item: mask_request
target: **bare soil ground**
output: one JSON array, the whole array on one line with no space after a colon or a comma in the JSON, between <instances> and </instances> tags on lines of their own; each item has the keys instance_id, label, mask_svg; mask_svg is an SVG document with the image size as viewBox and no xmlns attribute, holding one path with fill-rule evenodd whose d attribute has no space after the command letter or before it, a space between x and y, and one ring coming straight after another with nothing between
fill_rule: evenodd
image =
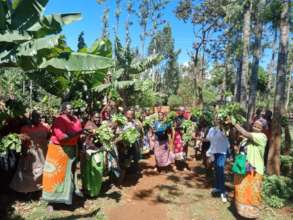
<instances>
[{"instance_id":1,"label":"bare soil ground","mask_svg":"<svg viewBox=\"0 0 293 220\"><path fill-rule=\"evenodd\" d=\"M233 208L233 197L232 184L229 184L229 179L228 177L227 185L230 190L229 197L229 202L223 204L220 199L211 197L210 193L211 189L211 183L206 176L206 172L200 161L196 161L192 160L188 161L190 171L163 171L160 173L154 171L155 162L153 156L148 159L142 160L140 163L142 170L141 175L128 175L126 180L120 188L106 184L101 195L96 198L84 200L79 198L75 198L73 206L56 206L53 212L48 212L46 203L38 200L31 200L25 197L23 198L15 197L15 195L4 195L0 200L0 206L6 205L10 212L9 219L27 219L31 220L42 219L54 219L58 220L69 219L127 220L222 220L229 220L240 219L236 214ZM282 220L293 219L293 207L287 207L281 210L277 210L264 207L260 219L269 220L269 219Z\"/></svg>"}]
</instances>

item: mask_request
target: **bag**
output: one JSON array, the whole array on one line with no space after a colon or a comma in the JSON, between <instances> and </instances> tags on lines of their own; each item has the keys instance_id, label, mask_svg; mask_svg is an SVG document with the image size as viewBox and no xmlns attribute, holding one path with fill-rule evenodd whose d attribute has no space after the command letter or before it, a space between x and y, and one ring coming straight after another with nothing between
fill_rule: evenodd
<instances>
[{"instance_id":1,"label":"bag","mask_svg":"<svg viewBox=\"0 0 293 220\"><path fill-rule=\"evenodd\" d=\"M244 154L238 154L235 158L234 164L233 164L232 168L232 172L236 174L245 175L246 173L246 155Z\"/></svg>"}]
</instances>

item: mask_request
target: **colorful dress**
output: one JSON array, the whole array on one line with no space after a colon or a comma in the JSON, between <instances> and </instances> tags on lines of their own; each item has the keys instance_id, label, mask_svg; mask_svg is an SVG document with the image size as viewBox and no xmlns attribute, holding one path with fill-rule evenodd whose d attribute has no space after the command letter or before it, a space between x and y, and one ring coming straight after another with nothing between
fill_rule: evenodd
<instances>
[{"instance_id":1,"label":"colorful dress","mask_svg":"<svg viewBox=\"0 0 293 220\"><path fill-rule=\"evenodd\" d=\"M156 165L159 167L165 167L169 165L174 162L174 158L175 158L174 154L170 150L168 146L168 133L170 130L171 126L164 123L165 122L157 121L154 126L155 134L155 138L154 153L156 161Z\"/></svg>"},{"instance_id":2,"label":"colorful dress","mask_svg":"<svg viewBox=\"0 0 293 220\"><path fill-rule=\"evenodd\" d=\"M175 127L174 131L173 144L174 148L175 158L176 161L184 161L186 157L186 146L184 145L183 138L182 139L183 135L181 128L181 125L184 119L184 117L182 116L177 116L175 119Z\"/></svg>"},{"instance_id":3,"label":"colorful dress","mask_svg":"<svg viewBox=\"0 0 293 220\"><path fill-rule=\"evenodd\" d=\"M262 183L264 171L264 154L267 138L265 134L261 133L252 133L252 139L247 145L247 161L249 164L250 169L247 171L246 175L240 175L236 174L234 175L235 193L235 204L238 214L246 218L257 218L259 215L261 201Z\"/></svg>"},{"instance_id":4,"label":"colorful dress","mask_svg":"<svg viewBox=\"0 0 293 220\"><path fill-rule=\"evenodd\" d=\"M81 172L82 182L83 188L87 195L94 197L99 195L102 185L102 180L104 169L104 153L94 142L93 130L97 128L96 124L92 121L88 121L83 128L89 131L89 132L86 136L83 146L84 146L82 150L81 157Z\"/></svg>"},{"instance_id":5,"label":"colorful dress","mask_svg":"<svg viewBox=\"0 0 293 220\"><path fill-rule=\"evenodd\" d=\"M21 132L22 134L26 134L30 137L31 141L27 147L26 152L20 156L19 162L16 171L12 180L9 187L18 192L26 193L33 192L41 190L41 183L43 171L45 160L44 158L47 151L48 139L50 133L50 129L48 125L41 123L37 125L27 126L22 127Z\"/></svg>"},{"instance_id":6,"label":"colorful dress","mask_svg":"<svg viewBox=\"0 0 293 220\"><path fill-rule=\"evenodd\" d=\"M42 199L54 203L64 203L68 205L72 204L72 196L73 192L76 187L77 179L77 173L72 174L72 169L76 167L74 167L76 156L76 147L79 137L79 135L73 137L67 140L61 141L65 138L65 134L76 133L82 130L80 120L75 117L70 117L64 114L55 119L52 128L52 136L50 142L48 146L48 151L45 164L43 176L43 188Z\"/></svg>"}]
</instances>

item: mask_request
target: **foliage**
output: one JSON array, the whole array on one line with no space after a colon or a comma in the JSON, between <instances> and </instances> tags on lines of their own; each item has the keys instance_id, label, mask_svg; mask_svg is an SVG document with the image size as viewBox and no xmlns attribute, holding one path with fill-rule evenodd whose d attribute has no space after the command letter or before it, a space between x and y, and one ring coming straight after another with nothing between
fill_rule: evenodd
<instances>
[{"instance_id":1,"label":"foliage","mask_svg":"<svg viewBox=\"0 0 293 220\"><path fill-rule=\"evenodd\" d=\"M281 172L283 176L285 176L289 177L293 179L293 156L287 155L281 155Z\"/></svg>"},{"instance_id":2,"label":"foliage","mask_svg":"<svg viewBox=\"0 0 293 220\"><path fill-rule=\"evenodd\" d=\"M175 111L170 111L167 115L167 121L166 119L167 123L173 123L174 119L176 118L177 114Z\"/></svg>"},{"instance_id":3,"label":"foliage","mask_svg":"<svg viewBox=\"0 0 293 220\"><path fill-rule=\"evenodd\" d=\"M109 148L113 147L112 146L112 142L114 137L114 134L111 127L110 127L109 123L105 122L103 124L95 130L95 134L96 140L95 142L97 142L101 143L104 147Z\"/></svg>"},{"instance_id":4,"label":"foliage","mask_svg":"<svg viewBox=\"0 0 293 220\"><path fill-rule=\"evenodd\" d=\"M212 112L208 110L204 110L197 108L192 108L191 112L192 118L196 123L197 121L197 123L202 121L203 122L207 124L207 126L208 126L212 125L213 121L213 114Z\"/></svg>"},{"instance_id":5,"label":"foliage","mask_svg":"<svg viewBox=\"0 0 293 220\"><path fill-rule=\"evenodd\" d=\"M183 120L183 123L182 121L181 127L183 131L183 137L182 137L184 144L185 144L189 143L192 139L192 135L195 130L196 124L189 120Z\"/></svg>"},{"instance_id":6,"label":"foliage","mask_svg":"<svg viewBox=\"0 0 293 220\"><path fill-rule=\"evenodd\" d=\"M121 125L125 125L127 122L127 118L122 114L114 114L112 117L112 121L115 122L119 123Z\"/></svg>"},{"instance_id":7,"label":"foliage","mask_svg":"<svg viewBox=\"0 0 293 220\"><path fill-rule=\"evenodd\" d=\"M126 129L126 131L123 131L122 136L122 138L123 142L124 142L130 145L131 146L139 139L140 135L140 134L136 128L130 128Z\"/></svg>"},{"instance_id":8,"label":"foliage","mask_svg":"<svg viewBox=\"0 0 293 220\"><path fill-rule=\"evenodd\" d=\"M293 179L283 176L278 176L275 175L271 176L267 176L264 178L262 195L264 200L266 204L274 208L280 208L284 207L289 200L293 198Z\"/></svg>"},{"instance_id":9,"label":"foliage","mask_svg":"<svg viewBox=\"0 0 293 220\"><path fill-rule=\"evenodd\" d=\"M218 112L218 118L223 121L229 120L227 119L230 118L232 122L237 122L235 123L244 124L242 123L246 122L246 118L242 115L245 115L245 111L241 108L240 104L236 103L233 103L229 104L221 106Z\"/></svg>"},{"instance_id":10,"label":"foliage","mask_svg":"<svg viewBox=\"0 0 293 220\"><path fill-rule=\"evenodd\" d=\"M173 108L181 106L183 103L182 98L179 96L175 95L171 95L170 97L169 95L168 102L168 107L169 105L172 110Z\"/></svg>"},{"instance_id":11,"label":"foliage","mask_svg":"<svg viewBox=\"0 0 293 220\"><path fill-rule=\"evenodd\" d=\"M0 154L5 154L10 150L16 151L18 153L22 152L21 151L21 141L18 135L19 134L14 134L12 133L2 138L0 142Z\"/></svg>"},{"instance_id":12,"label":"foliage","mask_svg":"<svg viewBox=\"0 0 293 220\"><path fill-rule=\"evenodd\" d=\"M80 19L81 15L77 13L65 14L44 15L44 11L48 1L39 0L29 1L20 0L15 2L12 7L7 7L8 1L0 1L0 14L1 18L4 23L0 27L0 40L1 44L0 53L0 68L8 68L17 67L32 80L48 92L68 101L75 99L85 98L80 95L80 87L86 90L94 85L100 84L103 82L105 71L113 64L111 58L101 55L98 50L90 50L87 54L86 50L78 52L74 52L67 46L63 36L58 34L62 31L63 26L72 22Z\"/></svg>"},{"instance_id":13,"label":"foliage","mask_svg":"<svg viewBox=\"0 0 293 220\"><path fill-rule=\"evenodd\" d=\"M152 114L154 115L151 115L147 117L146 118L143 122L143 126L146 127L153 127L154 124L157 119L158 121L158 115L156 114Z\"/></svg>"}]
</instances>

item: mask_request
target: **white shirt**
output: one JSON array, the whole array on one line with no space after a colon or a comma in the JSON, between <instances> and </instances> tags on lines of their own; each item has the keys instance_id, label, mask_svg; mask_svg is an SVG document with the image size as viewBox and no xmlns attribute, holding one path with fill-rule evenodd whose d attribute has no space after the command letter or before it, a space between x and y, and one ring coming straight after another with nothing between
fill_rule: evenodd
<instances>
[{"instance_id":1,"label":"white shirt","mask_svg":"<svg viewBox=\"0 0 293 220\"><path fill-rule=\"evenodd\" d=\"M214 154L219 153L226 154L228 149L230 146L230 144L227 137L226 137L225 133L218 128L217 127L213 127L211 128L210 128L208 133L206 139L210 141L210 147L208 151L208 154Z\"/></svg>"}]
</instances>

